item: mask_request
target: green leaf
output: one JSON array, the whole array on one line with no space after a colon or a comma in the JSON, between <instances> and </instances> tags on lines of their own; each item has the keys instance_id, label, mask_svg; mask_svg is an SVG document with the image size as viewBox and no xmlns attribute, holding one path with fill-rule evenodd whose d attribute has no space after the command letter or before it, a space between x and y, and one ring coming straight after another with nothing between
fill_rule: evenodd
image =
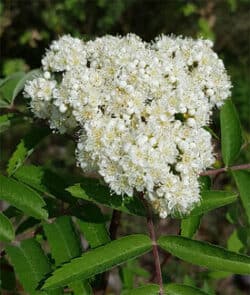
<instances>
[{"instance_id":1,"label":"green leaf","mask_svg":"<svg viewBox=\"0 0 250 295\"><path fill-rule=\"evenodd\" d=\"M202 215L195 215L197 216L192 216L188 218L182 219L181 224L181 234L182 236L192 238L198 229L200 224L201 216Z\"/></svg>"},{"instance_id":2,"label":"green leaf","mask_svg":"<svg viewBox=\"0 0 250 295\"><path fill-rule=\"evenodd\" d=\"M200 203L201 204L197 206L191 211L190 215L198 215L215 209L229 204L236 201L237 199L237 194L232 192L222 191L205 191L201 192L201 194L202 198Z\"/></svg>"},{"instance_id":3,"label":"green leaf","mask_svg":"<svg viewBox=\"0 0 250 295\"><path fill-rule=\"evenodd\" d=\"M13 96L13 92L15 88L19 81L23 78L25 74L22 72L17 72L6 78L2 81L0 83L0 108L10 108L13 103L13 99L12 101Z\"/></svg>"},{"instance_id":4,"label":"green leaf","mask_svg":"<svg viewBox=\"0 0 250 295\"><path fill-rule=\"evenodd\" d=\"M202 290L210 295L216 295L213 288L213 282L212 282L207 279L204 281L204 283L202 289Z\"/></svg>"},{"instance_id":5,"label":"green leaf","mask_svg":"<svg viewBox=\"0 0 250 295\"><path fill-rule=\"evenodd\" d=\"M240 250L244 248L244 244L241 241L238 236L237 230L234 230L230 236L229 237L227 241L227 246L228 250L236 252L240 252Z\"/></svg>"},{"instance_id":6,"label":"green leaf","mask_svg":"<svg viewBox=\"0 0 250 295\"><path fill-rule=\"evenodd\" d=\"M33 127L27 135L21 140L16 149L12 155L9 161L7 171L9 176L11 176L24 162L32 153L40 141L50 133L50 129L46 128Z\"/></svg>"},{"instance_id":7,"label":"green leaf","mask_svg":"<svg viewBox=\"0 0 250 295\"><path fill-rule=\"evenodd\" d=\"M190 286L186 285L171 283L173 284L169 284L165 287L165 291L170 295L208 295L208 294L201 290L195 287Z\"/></svg>"},{"instance_id":8,"label":"green leaf","mask_svg":"<svg viewBox=\"0 0 250 295\"><path fill-rule=\"evenodd\" d=\"M28 215L32 216L39 219L46 219L48 216L47 211L43 208L46 204L39 194L32 189L17 181L13 179L0 175L0 184L1 182L0 191L0 198L8 202L12 205L21 210Z\"/></svg>"},{"instance_id":9,"label":"green leaf","mask_svg":"<svg viewBox=\"0 0 250 295\"><path fill-rule=\"evenodd\" d=\"M123 289L132 289L134 284L134 277L135 273L133 271L133 263L131 266L130 264L134 262L134 261L129 260L131 261L129 261L119 269L119 273L122 283Z\"/></svg>"},{"instance_id":10,"label":"green leaf","mask_svg":"<svg viewBox=\"0 0 250 295\"><path fill-rule=\"evenodd\" d=\"M144 206L142 202L138 198L125 196L124 197L113 195L111 195L109 188L101 184L98 180L92 179L84 179L81 184L76 184L72 186L67 189L74 197L83 199L97 204L101 204L108 207L130 214L135 215L144 216L146 215Z\"/></svg>"},{"instance_id":11,"label":"green leaf","mask_svg":"<svg viewBox=\"0 0 250 295\"><path fill-rule=\"evenodd\" d=\"M111 242L103 246L96 248L85 253L81 257L73 259L72 261L63 265L54 272L51 277L48 278L43 287L43 289L53 288L58 286L62 286L66 285L73 280L82 279L87 279L99 273L101 273L118 265L123 263L128 260L139 256L147 252L151 249L151 242L148 236L140 234L127 236Z\"/></svg>"},{"instance_id":12,"label":"green leaf","mask_svg":"<svg viewBox=\"0 0 250 295\"><path fill-rule=\"evenodd\" d=\"M123 289L132 289L134 286L134 280L136 277L137 276L142 277L146 279L149 279L151 275L149 271L148 271L139 264L138 259L133 259L135 260L130 260L123 265L119 268L119 272L123 287Z\"/></svg>"},{"instance_id":13,"label":"green leaf","mask_svg":"<svg viewBox=\"0 0 250 295\"><path fill-rule=\"evenodd\" d=\"M232 164L239 154L242 143L242 134L240 122L236 109L231 100L227 100L221 109L220 113L221 135L221 141L222 157L224 162L227 167Z\"/></svg>"},{"instance_id":14,"label":"green leaf","mask_svg":"<svg viewBox=\"0 0 250 295\"><path fill-rule=\"evenodd\" d=\"M195 282L194 278L193 278L188 275L186 273L183 279L183 284L186 285L194 287L196 286L196 282Z\"/></svg>"},{"instance_id":15,"label":"green leaf","mask_svg":"<svg viewBox=\"0 0 250 295\"><path fill-rule=\"evenodd\" d=\"M87 281L76 281L74 282L69 284L69 287L73 289L74 295L92 295L93 293L92 289L90 285Z\"/></svg>"},{"instance_id":16,"label":"green leaf","mask_svg":"<svg viewBox=\"0 0 250 295\"><path fill-rule=\"evenodd\" d=\"M237 229L238 238L239 238L242 243L243 243L246 249L249 249L250 245L250 227L241 227Z\"/></svg>"},{"instance_id":17,"label":"green leaf","mask_svg":"<svg viewBox=\"0 0 250 295\"><path fill-rule=\"evenodd\" d=\"M245 255L238 254L234 252L229 251L225 249L205 242L197 241L183 237L179 236L169 236L165 237L161 237L158 241L159 246L169 252L173 255L178 257L183 260L189 262L193 264L203 266L215 270L219 270L231 272L237 274L250 274L250 257Z\"/></svg>"},{"instance_id":18,"label":"green leaf","mask_svg":"<svg viewBox=\"0 0 250 295\"><path fill-rule=\"evenodd\" d=\"M237 194L235 193L224 191L202 191L201 194L201 199L200 203L193 208L189 214L183 216L180 214L176 212L173 216L173 217L180 218L185 218L187 217L200 215L207 212L223 206L227 205L236 201L237 199Z\"/></svg>"},{"instance_id":19,"label":"green leaf","mask_svg":"<svg viewBox=\"0 0 250 295\"><path fill-rule=\"evenodd\" d=\"M250 223L250 172L248 171L232 171L233 176L237 185L238 189L240 193L240 197L246 213L248 220L249 225Z\"/></svg>"},{"instance_id":20,"label":"green leaf","mask_svg":"<svg viewBox=\"0 0 250 295\"><path fill-rule=\"evenodd\" d=\"M170 283L172 284L164 285L164 294L171 295L208 295L208 294L197 288L186 285L180 284ZM149 284L144 286L130 290L126 290L125 292L122 292L122 295L155 295L159 294L159 285L151 284Z\"/></svg>"},{"instance_id":21,"label":"green leaf","mask_svg":"<svg viewBox=\"0 0 250 295\"><path fill-rule=\"evenodd\" d=\"M146 285L141 287L130 289L132 290L127 290L123 291L121 295L155 295L159 294L159 285L153 284L148 284Z\"/></svg>"},{"instance_id":22,"label":"green leaf","mask_svg":"<svg viewBox=\"0 0 250 295\"><path fill-rule=\"evenodd\" d=\"M239 220L239 217L241 213L240 212L240 205L238 201L236 204L233 204L229 206L226 214L226 218L229 223L233 224L237 224Z\"/></svg>"},{"instance_id":23,"label":"green leaf","mask_svg":"<svg viewBox=\"0 0 250 295\"><path fill-rule=\"evenodd\" d=\"M212 279L218 280L226 278L230 276L231 276L233 275L229 272L217 271L212 271L208 273L208 277Z\"/></svg>"},{"instance_id":24,"label":"green leaf","mask_svg":"<svg viewBox=\"0 0 250 295\"><path fill-rule=\"evenodd\" d=\"M43 227L51 249L52 256L55 260L56 266L68 261L80 255L81 253L81 246L80 241L76 234L75 229L72 222L71 217L67 216L63 216L58 218L52 223L44 223ZM87 282L77 281L69 284L69 287L73 289L75 295L80 294L91 294L91 288Z\"/></svg>"},{"instance_id":25,"label":"green leaf","mask_svg":"<svg viewBox=\"0 0 250 295\"><path fill-rule=\"evenodd\" d=\"M44 223L43 226L49 245L50 245L52 257L54 258L57 266L78 256L81 254L81 247L80 242L75 232L72 222L71 217L67 216L63 216L58 218L52 223Z\"/></svg>"},{"instance_id":26,"label":"green leaf","mask_svg":"<svg viewBox=\"0 0 250 295\"><path fill-rule=\"evenodd\" d=\"M0 134L4 132L9 129L12 125L19 123L23 121L23 118L15 114L5 114L0 116Z\"/></svg>"},{"instance_id":27,"label":"green leaf","mask_svg":"<svg viewBox=\"0 0 250 295\"><path fill-rule=\"evenodd\" d=\"M28 165L24 165L19 168L14 172L13 176L20 181L43 193L51 194L55 197L61 199L66 202L73 203L71 202L76 202L75 198L72 198L69 192L65 191L65 189L69 184L67 180L59 175L50 170L40 166Z\"/></svg>"},{"instance_id":28,"label":"green leaf","mask_svg":"<svg viewBox=\"0 0 250 295\"><path fill-rule=\"evenodd\" d=\"M38 77L41 72L41 70L39 69L34 69L26 74L19 80L14 89L12 96L12 101L14 101L14 100L17 96L23 89L26 82L32 80L37 77Z\"/></svg>"},{"instance_id":29,"label":"green leaf","mask_svg":"<svg viewBox=\"0 0 250 295\"><path fill-rule=\"evenodd\" d=\"M2 213L0 211L0 241L10 242L11 241L14 239L15 233L12 224L8 218Z\"/></svg>"},{"instance_id":30,"label":"green leaf","mask_svg":"<svg viewBox=\"0 0 250 295\"><path fill-rule=\"evenodd\" d=\"M51 269L47 257L42 250L40 244L36 240L32 239L28 239L21 242L20 246L9 246L5 249L8 255L18 277L26 292L30 294L37 294L36 289L39 282L43 279L45 275L49 273Z\"/></svg>"},{"instance_id":31,"label":"green leaf","mask_svg":"<svg viewBox=\"0 0 250 295\"><path fill-rule=\"evenodd\" d=\"M96 206L93 204L85 204L83 208L84 213L84 218L86 219L87 216L87 222L86 220L84 220L78 219L78 224L80 229L83 233L91 248L95 248L110 242L110 238L107 230L105 220L100 209ZM92 217L93 221L89 221L88 220L89 219L91 220Z\"/></svg>"}]
</instances>

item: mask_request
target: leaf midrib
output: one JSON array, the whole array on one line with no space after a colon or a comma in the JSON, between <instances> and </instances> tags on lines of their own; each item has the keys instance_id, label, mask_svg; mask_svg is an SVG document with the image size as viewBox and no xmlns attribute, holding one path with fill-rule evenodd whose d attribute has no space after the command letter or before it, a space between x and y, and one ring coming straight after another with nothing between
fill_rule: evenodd
<instances>
[{"instance_id":1,"label":"leaf midrib","mask_svg":"<svg viewBox=\"0 0 250 295\"><path fill-rule=\"evenodd\" d=\"M54 224L55 228L58 232L60 236L61 236L63 241L65 245L66 250L68 255L68 257L70 260L73 256L73 252L72 254L71 251L67 243L67 241L64 235L61 230L60 226L59 226L56 221Z\"/></svg>"}]
</instances>

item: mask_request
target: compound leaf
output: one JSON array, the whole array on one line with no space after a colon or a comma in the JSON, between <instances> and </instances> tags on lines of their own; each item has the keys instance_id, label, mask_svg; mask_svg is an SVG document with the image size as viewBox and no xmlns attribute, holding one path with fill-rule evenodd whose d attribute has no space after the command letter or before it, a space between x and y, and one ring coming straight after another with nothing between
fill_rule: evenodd
<instances>
[{"instance_id":1,"label":"compound leaf","mask_svg":"<svg viewBox=\"0 0 250 295\"><path fill-rule=\"evenodd\" d=\"M20 243L20 246L8 246L6 249L8 255L18 277L25 290L30 294L37 294L36 289L39 282L43 279L45 275L49 273L51 269L49 262L40 245L35 239L30 239L24 240Z\"/></svg>"},{"instance_id":2,"label":"compound leaf","mask_svg":"<svg viewBox=\"0 0 250 295\"><path fill-rule=\"evenodd\" d=\"M0 180L1 184L0 189L0 198L8 202L12 205L21 210L28 215L32 216L39 219L46 219L48 216L47 211L43 208L46 204L37 192L21 183L13 179L0 175Z\"/></svg>"},{"instance_id":3,"label":"compound leaf","mask_svg":"<svg viewBox=\"0 0 250 295\"><path fill-rule=\"evenodd\" d=\"M250 274L250 256L243 255L233 252L227 250L221 247L204 242L198 241L183 237L179 236L167 236L165 237L161 237L158 241L159 246L173 255L183 260L191 263L197 265L203 266L213 270L219 270L226 271L237 274Z\"/></svg>"},{"instance_id":4,"label":"compound leaf","mask_svg":"<svg viewBox=\"0 0 250 295\"><path fill-rule=\"evenodd\" d=\"M151 249L151 242L148 236L140 234L133 235L127 236L111 242L103 246L96 248L85 253L80 257L74 259L68 263L64 264L53 273L51 277L48 278L43 287L43 289L47 289L66 285L73 280L83 279L87 279L99 273L101 273L118 265L123 263L128 260L139 256L147 252Z\"/></svg>"},{"instance_id":5,"label":"compound leaf","mask_svg":"<svg viewBox=\"0 0 250 295\"><path fill-rule=\"evenodd\" d=\"M44 223L43 226L49 245L50 245L52 257L54 258L57 266L78 256L81 254L81 247L80 242L75 232L71 218L72 217L66 216L62 216L58 218L52 223Z\"/></svg>"}]
</instances>

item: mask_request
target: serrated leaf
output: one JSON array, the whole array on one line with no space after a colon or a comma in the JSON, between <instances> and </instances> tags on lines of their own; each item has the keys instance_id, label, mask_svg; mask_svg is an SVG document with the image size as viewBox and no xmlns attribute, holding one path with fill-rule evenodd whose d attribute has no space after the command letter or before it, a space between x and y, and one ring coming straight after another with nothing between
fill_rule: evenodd
<instances>
[{"instance_id":1,"label":"serrated leaf","mask_svg":"<svg viewBox=\"0 0 250 295\"><path fill-rule=\"evenodd\" d=\"M24 77L25 73L23 72L17 72L6 78L0 83L0 108L6 108L10 107L13 103L12 99L14 90L19 81Z\"/></svg>"},{"instance_id":2,"label":"serrated leaf","mask_svg":"<svg viewBox=\"0 0 250 295\"><path fill-rule=\"evenodd\" d=\"M32 153L40 141L50 133L50 129L46 128L33 127L27 135L22 139L21 140L16 149L12 155L8 163L8 166L7 171L9 176L11 176L24 162Z\"/></svg>"},{"instance_id":3,"label":"serrated leaf","mask_svg":"<svg viewBox=\"0 0 250 295\"><path fill-rule=\"evenodd\" d=\"M7 246L6 251L8 256L22 285L26 291L30 294L39 294L36 290L38 283L49 273L51 269L47 257L42 250L40 244L36 240L32 239L28 239L21 242L20 246Z\"/></svg>"},{"instance_id":4,"label":"serrated leaf","mask_svg":"<svg viewBox=\"0 0 250 295\"><path fill-rule=\"evenodd\" d=\"M221 109L220 113L221 135L221 143L222 157L225 164L227 166L231 165L237 157L240 151L242 143L242 134L240 122L238 114L231 100L227 100Z\"/></svg>"},{"instance_id":5,"label":"serrated leaf","mask_svg":"<svg viewBox=\"0 0 250 295\"><path fill-rule=\"evenodd\" d=\"M30 165L23 165L14 172L13 177L39 191L44 193L51 194L55 197L61 199L66 202L73 203L71 202L76 202L75 198L72 198L69 192L65 191L65 189L69 184L67 180L59 175L50 170L40 166Z\"/></svg>"},{"instance_id":6,"label":"serrated leaf","mask_svg":"<svg viewBox=\"0 0 250 295\"><path fill-rule=\"evenodd\" d=\"M181 225L181 235L185 237L192 238L198 229L200 224L201 216L202 215L195 215L197 216L193 216L183 219L182 218Z\"/></svg>"},{"instance_id":7,"label":"serrated leaf","mask_svg":"<svg viewBox=\"0 0 250 295\"><path fill-rule=\"evenodd\" d=\"M110 242L110 238L107 230L105 220L100 209L96 206L93 204L84 204L83 209L84 219L78 219L78 224L80 229L83 233L85 238L88 242L91 248L95 248ZM90 221L92 217L93 221Z\"/></svg>"},{"instance_id":8,"label":"serrated leaf","mask_svg":"<svg viewBox=\"0 0 250 295\"><path fill-rule=\"evenodd\" d=\"M208 294L197 288L186 285L180 284L171 283L171 284L164 285L163 290L164 288L164 294L171 295L208 295ZM149 284L144 286L130 290L126 290L125 292L122 292L122 295L155 295L159 294L159 285L151 284Z\"/></svg>"},{"instance_id":9,"label":"serrated leaf","mask_svg":"<svg viewBox=\"0 0 250 295\"><path fill-rule=\"evenodd\" d=\"M67 216L63 216L58 218L52 223L44 223L43 226L49 245L50 245L52 257L55 259L56 266L68 261L80 255L81 253L81 246L80 241L76 234L71 218L71 217ZM80 294L91 294L91 288L87 282L78 281L76 282L72 281L68 286L73 289L75 295Z\"/></svg>"},{"instance_id":10,"label":"serrated leaf","mask_svg":"<svg viewBox=\"0 0 250 295\"><path fill-rule=\"evenodd\" d=\"M13 240L15 235L14 229L11 222L4 214L0 212L0 241L2 241L9 242Z\"/></svg>"},{"instance_id":11,"label":"serrated leaf","mask_svg":"<svg viewBox=\"0 0 250 295\"><path fill-rule=\"evenodd\" d=\"M128 260L142 255L147 252L151 249L151 242L148 236L140 234L127 236L111 242L103 246L96 248L85 253L80 257L74 259L68 263L64 264L53 273L51 277L48 278L44 285L42 289L47 289L66 285L73 280L82 279L87 279L97 274L105 271L123 263Z\"/></svg>"},{"instance_id":12,"label":"serrated leaf","mask_svg":"<svg viewBox=\"0 0 250 295\"><path fill-rule=\"evenodd\" d=\"M144 216L146 215L144 206L142 202L138 198L125 196L124 197L113 195L111 195L109 188L101 184L98 180L92 179L84 179L81 184L79 183L66 189L75 197L83 199L97 204L101 204L108 207L130 214L135 215Z\"/></svg>"},{"instance_id":13,"label":"serrated leaf","mask_svg":"<svg viewBox=\"0 0 250 295\"><path fill-rule=\"evenodd\" d=\"M200 203L193 208L189 214L181 216L183 215L176 213L172 216L174 217L179 218L185 218L193 216L197 216L223 206L227 205L236 201L237 199L237 194L232 192L222 191L202 191L201 194L201 199Z\"/></svg>"},{"instance_id":14,"label":"serrated leaf","mask_svg":"<svg viewBox=\"0 0 250 295\"><path fill-rule=\"evenodd\" d=\"M235 202L237 199L237 194L233 192L221 191L204 191L200 193L202 197L201 200L200 205L196 206L191 212L190 215L198 215L215 209L229 204Z\"/></svg>"},{"instance_id":15,"label":"serrated leaf","mask_svg":"<svg viewBox=\"0 0 250 295\"><path fill-rule=\"evenodd\" d=\"M48 216L47 211L43 208L46 204L37 192L21 183L13 179L0 175L0 184L1 182L0 191L0 199L4 200L8 202L12 205L21 210L28 215L32 216L39 219L46 219Z\"/></svg>"},{"instance_id":16,"label":"serrated leaf","mask_svg":"<svg viewBox=\"0 0 250 295\"><path fill-rule=\"evenodd\" d=\"M250 224L250 172L248 171L232 171L232 173L239 191L240 193L240 197L244 208L248 219L248 223Z\"/></svg>"},{"instance_id":17,"label":"serrated leaf","mask_svg":"<svg viewBox=\"0 0 250 295\"><path fill-rule=\"evenodd\" d=\"M203 266L215 270L219 270L231 272L237 274L250 274L250 257L248 256L229 251L221 247L216 246L205 242L197 241L183 237L179 236L167 236L165 237L161 237L158 241L159 246L173 255L185 261L189 262L193 264Z\"/></svg>"},{"instance_id":18,"label":"serrated leaf","mask_svg":"<svg viewBox=\"0 0 250 295\"><path fill-rule=\"evenodd\" d=\"M75 230L72 223L71 217L67 216L63 216L58 218L52 223L44 223L43 226L49 245L50 245L52 257L54 258L57 266L78 256L81 254L81 247L79 239L76 235Z\"/></svg>"},{"instance_id":19,"label":"serrated leaf","mask_svg":"<svg viewBox=\"0 0 250 295\"><path fill-rule=\"evenodd\" d=\"M35 69L27 73L19 80L14 89L12 96L12 101L14 101L14 100L17 96L23 89L26 82L32 80L37 77L38 77L41 72L41 70L39 69Z\"/></svg>"}]
</instances>

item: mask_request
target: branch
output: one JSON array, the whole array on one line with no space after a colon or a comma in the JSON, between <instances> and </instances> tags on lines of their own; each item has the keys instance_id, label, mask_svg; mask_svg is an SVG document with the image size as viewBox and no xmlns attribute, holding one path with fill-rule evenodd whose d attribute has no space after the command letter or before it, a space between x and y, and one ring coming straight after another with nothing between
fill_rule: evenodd
<instances>
[{"instance_id":1,"label":"branch","mask_svg":"<svg viewBox=\"0 0 250 295\"><path fill-rule=\"evenodd\" d=\"M121 212L122 211L113 210L112 218L111 221L109 229L110 236L111 240L115 240L116 238L118 228L120 224Z\"/></svg>"},{"instance_id":2,"label":"branch","mask_svg":"<svg viewBox=\"0 0 250 295\"><path fill-rule=\"evenodd\" d=\"M233 171L239 170L243 170L250 169L250 163L246 164L238 165L235 166L219 168L220 169L209 170L205 171L200 174L201 176L214 175L224 172L232 170Z\"/></svg>"},{"instance_id":3,"label":"branch","mask_svg":"<svg viewBox=\"0 0 250 295\"><path fill-rule=\"evenodd\" d=\"M112 216L109 228L109 233L111 240L115 240L117 235L118 228L120 224L121 215L121 211L115 210L113 210ZM103 280L102 289L104 295L105 293L106 295L107 291L109 276L110 272L106 272L103 276Z\"/></svg>"},{"instance_id":4,"label":"branch","mask_svg":"<svg viewBox=\"0 0 250 295\"><path fill-rule=\"evenodd\" d=\"M152 243L154 260L155 264L155 267L157 282L158 283L160 288L159 293L159 295L163 295L164 294L163 287L163 283L161 270L161 266L160 262L158 249L156 239L155 231L153 222L152 213L149 207L147 202L144 198L144 196L142 192L141 194L141 198L143 202L147 212L147 225L149 233Z\"/></svg>"}]
</instances>

